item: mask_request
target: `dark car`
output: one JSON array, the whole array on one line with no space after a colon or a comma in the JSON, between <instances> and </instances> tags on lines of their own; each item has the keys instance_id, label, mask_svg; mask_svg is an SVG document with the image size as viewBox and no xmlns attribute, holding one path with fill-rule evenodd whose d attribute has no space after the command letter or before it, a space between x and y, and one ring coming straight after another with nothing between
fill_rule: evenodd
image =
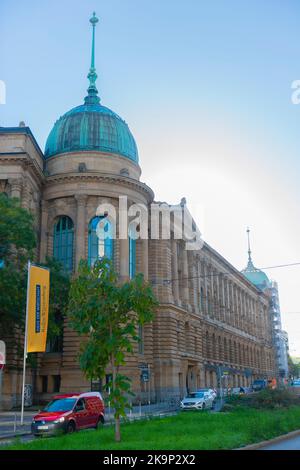
<instances>
[{"instance_id":1,"label":"dark car","mask_svg":"<svg viewBox=\"0 0 300 470\"><path fill-rule=\"evenodd\" d=\"M55 396L49 404L33 418L31 430L34 435L53 435L61 433L71 433L77 430L89 428L98 428L99 424L104 423L104 403L100 393L96 392L89 392L80 394L68 394Z\"/></svg>"},{"instance_id":2,"label":"dark car","mask_svg":"<svg viewBox=\"0 0 300 470\"><path fill-rule=\"evenodd\" d=\"M254 382L252 384L252 390L255 391L260 391L267 387L267 381L264 379L256 379L258 380L254 380Z\"/></svg>"}]
</instances>

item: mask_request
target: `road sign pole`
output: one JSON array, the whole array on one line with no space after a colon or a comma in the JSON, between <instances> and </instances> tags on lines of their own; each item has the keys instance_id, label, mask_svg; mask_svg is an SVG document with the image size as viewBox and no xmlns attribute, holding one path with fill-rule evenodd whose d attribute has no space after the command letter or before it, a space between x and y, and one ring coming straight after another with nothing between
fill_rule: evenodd
<instances>
[{"instance_id":1,"label":"road sign pole","mask_svg":"<svg viewBox=\"0 0 300 470\"><path fill-rule=\"evenodd\" d=\"M30 275L31 262L29 260L28 263L28 267L27 288L27 294L26 309L25 330L24 346L23 367L23 377L22 382L21 413L21 425L23 425L24 419L24 410L25 388L25 382L26 370L27 348L28 324L28 317L29 297Z\"/></svg>"},{"instance_id":2,"label":"road sign pole","mask_svg":"<svg viewBox=\"0 0 300 470\"><path fill-rule=\"evenodd\" d=\"M2 408L2 392L3 376L3 372L6 362L6 346L4 341L0 340L0 411Z\"/></svg>"},{"instance_id":3,"label":"road sign pole","mask_svg":"<svg viewBox=\"0 0 300 470\"><path fill-rule=\"evenodd\" d=\"M149 396L148 400L149 408L149 414L150 414L151 396L151 378L150 369L150 365L149 363L148 367L149 381L148 379L149 387Z\"/></svg>"},{"instance_id":4,"label":"road sign pole","mask_svg":"<svg viewBox=\"0 0 300 470\"><path fill-rule=\"evenodd\" d=\"M1 368L0 371L0 412L2 409L2 378L3 368Z\"/></svg>"}]
</instances>

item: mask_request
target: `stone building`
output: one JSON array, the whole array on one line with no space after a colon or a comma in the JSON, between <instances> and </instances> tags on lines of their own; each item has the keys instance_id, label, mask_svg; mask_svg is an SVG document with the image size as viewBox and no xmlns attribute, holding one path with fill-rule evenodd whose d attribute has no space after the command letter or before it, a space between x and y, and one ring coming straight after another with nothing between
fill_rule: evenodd
<instances>
[{"instance_id":1,"label":"stone building","mask_svg":"<svg viewBox=\"0 0 300 470\"><path fill-rule=\"evenodd\" d=\"M182 397L188 390L206 386L216 386L226 370L230 386L249 385L255 377L272 377L275 373L274 351L272 343L272 322L270 316L269 297L206 243L199 250L185 250L185 240L169 239L143 239L119 238L119 218L115 228L117 237L100 243L96 233L98 222L106 215L97 213L98 204L111 203L119 216L119 196L127 196L127 204L144 204L148 209L155 199L150 187L140 180L141 171L136 143L126 123L114 112L101 104L96 85L96 73L94 63L94 33L92 61L89 73L89 88L84 103L70 110L56 121L49 135L44 153L40 148L31 130L22 123L18 127L0 128L0 190L10 196L20 198L21 205L34 213L38 240L37 262L44 262L47 255L58 258L70 273L75 272L80 258L87 258L91 264L98 258L105 255L112 259L122 281L141 271L152 286L160 304L154 322L140 330L141 341L133 356L129 357L125 369L132 379L134 393L144 398L150 391L152 400L162 399L169 393ZM46 400L55 392L85 391L96 385L86 381L79 367L78 359L79 339L65 321L63 338L48 345L47 352L38 354L37 369L29 369L26 383L33 383L35 400ZM3 403L8 409L20 401L22 358L17 355L15 340L7 340L8 362L4 377ZM141 368L145 364L150 368L150 382L141 381ZM97 20L94 15L91 21L94 30ZM107 229L113 224L108 218Z\"/></svg>"},{"instance_id":2,"label":"stone building","mask_svg":"<svg viewBox=\"0 0 300 470\"><path fill-rule=\"evenodd\" d=\"M256 268L253 263L251 255L249 232L250 233L249 227L247 230L248 234L248 258L249 256L247 267L242 272L247 278L251 282L260 290L266 294L269 298L270 317L272 322L272 335L275 354L275 364L276 376L279 382L283 382L284 379L288 379L289 375L288 358L288 353L289 349L288 344L288 335L282 328L280 303L279 300L279 296L278 285L276 281L271 281L263 271Z\"/></svg>"}]
</instances>

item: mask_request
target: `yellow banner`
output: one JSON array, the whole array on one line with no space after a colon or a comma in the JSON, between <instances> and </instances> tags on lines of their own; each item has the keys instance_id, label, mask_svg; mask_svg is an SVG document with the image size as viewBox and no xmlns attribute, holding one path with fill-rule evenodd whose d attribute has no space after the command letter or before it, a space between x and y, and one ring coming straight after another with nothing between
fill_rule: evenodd
<instances>
[{"instance_id":1,"label":"yellow banner","mask_svg":"<svg viewBox=\"0 0 300 470\"><path fill-rule=\"evenodd\" d=\"M27 347L27 352L45 352L46 346L48 322L49 300L49 284L50 274L49 270L35 266L31 266L30 269L29 288L29 292L27 292L28 297L28 324Z\"/></svg>"}]
</instances>

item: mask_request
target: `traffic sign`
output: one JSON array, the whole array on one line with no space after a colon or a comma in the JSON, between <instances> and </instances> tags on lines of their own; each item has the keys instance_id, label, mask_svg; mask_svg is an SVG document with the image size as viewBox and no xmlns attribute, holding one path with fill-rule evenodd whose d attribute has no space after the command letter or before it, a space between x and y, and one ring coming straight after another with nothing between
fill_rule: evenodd
<instances>
[{"instance_id":1,"label":"traffic sign","mask_svg":"<svg viewBox=\"0 0 300 470\"><path fill-rule=\"evenodd\" d=\"M141 381L144 382L148 382L149 380L149 370L147 369L143 369L141 373Z\"/></svg>"}]
</instances>

